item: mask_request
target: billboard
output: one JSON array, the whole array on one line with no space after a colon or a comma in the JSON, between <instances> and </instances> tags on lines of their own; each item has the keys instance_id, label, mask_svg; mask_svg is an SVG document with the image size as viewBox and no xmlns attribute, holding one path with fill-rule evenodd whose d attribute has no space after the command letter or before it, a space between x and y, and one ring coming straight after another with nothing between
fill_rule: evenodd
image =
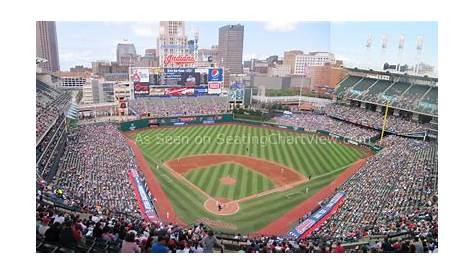
<instances>
[{"instance_id":1,"label":"billboard","mask_svg":"<svg viewBox=\"0 0 474 274\"><path fill-rule=\"evenodd\" d=\"M168 96L190 96L194 95L194 88L189 88L183 87L185 88L169 88L165 89L165 95Z\"/></svg>"},{"instance_id":2,"label":"billboard","mask_svg":"<svg viewBox=\"0 0 474 274\"><path fill-rule=\"evenodd\" d=\"M166 85L166 86L175 87L193 87L197 85L199 85L196 81L197 76L196 78L195 69L193 68L167 68L169 69L165 69Z\"/></svg>"},{"instance_id":3,"label":"billboard","mask_svg":"<svg viewBox=\"0 0 474 274\"><path fill-rule=\"evenodd\" d=\"M164 72L165 71L161 68L149 68L149 78L150 86L165 86L166 84L166 80Z\"/></svg>"},{"instance_id":4,"label":"billboard","mask_svg":"<svg viewBox=\"0 0 474 274\"><path fill-rule=\"evenodd\" d=\"M233 82L232 84L231 82L229 93L229 101L243 101L244 97L244 87L243 83L239 82Z\"/></svg>"},{"instance_id":5,"label":"billboard","mask_svg":"<svg viewBox=\"0 0 474 274\"><path fill-rule=\"evenodd\" d=\"M188 65L196 63L193 55L165 55L164 60L164 65L167 66L178 65L176 66L183 65Z\"/></svg>"},{"instance_id":6,"label":"billboard","mask_svg":"<svg viewBox=\"0 0 474 274\"><path fill-rule=\"evenodd\" d=\"M134 84L135 94L138 96L184 96L195 96L209 94L220 94L222 88L223 68L181 68L139 67L130 69L130 79Z\"/></svg>"},{"instance_id":7,"label":"billboard","mask_svg":"<svg viewBox=\"0 0 474 274\"><path fill-rule=\"evenodd\" d=\"M131 75L130 73L133 82L144 82L148 83L149 81L149 69L147 68L131 68Z\"/></svg>"},{"instance_id":8,"label":"billboard","mask_svg":"<svg viewBox=\"0 0 474 274\"><path fill-rule=\"evenodd\" d=\"M207 68L196 68L195 71L197 79L197 86L207 86L208 82L209 69Z\"/></svg>"},{"instance_id":9,"label":"billboard","mask_svg":"<svg viewBox=\"0 0 474 274\"><path fill-rule=\"evenodd\" d=\"M210 68L208 71L208 81L211 82L222 82L223 80L223 69L221 68Z\"/></svg>"},{"instance_id":10,"label":"billboard","mask_svg":"<svg viewBox=\"0 0 474 274\"><path fill-rule=\"evenodd\" d=\"M135 81L134 86L135 95L149 95L149 83L137 82L136 83Z\"/></svg>"},{"instance_id":11,"label":"billboard","mask_svg":"<svg viewBox=\"0 0 474 274\"><path fill-rule=\"evenodd\" d=\"M208 94L208 87L206 86L199 86L201 87L197 87L193 90L195 91L195 95L200 96L200 95L204 95Z\"/></svg>"},{"instance_id":12,"label":"billboard","mask_svg":"<svg viewBox=\"0 0 474 274\"><path fill-rule=\"evenodd\" d=\"M222 85L221 82L209 82L208 85L208 94L219 94L223 91L221 89Z\"/></svg>"},{"instance_id":13,"label":"billboard","mask_svg":"<svg viewBox=\"0 0 474 274\"><path fill-rule=\"evenodd\" d=\"M166 88L163 88L154 86L150 86L149 89L149 95L152 96L165 96L166 94Z\"/></svg>"}]
</instances>

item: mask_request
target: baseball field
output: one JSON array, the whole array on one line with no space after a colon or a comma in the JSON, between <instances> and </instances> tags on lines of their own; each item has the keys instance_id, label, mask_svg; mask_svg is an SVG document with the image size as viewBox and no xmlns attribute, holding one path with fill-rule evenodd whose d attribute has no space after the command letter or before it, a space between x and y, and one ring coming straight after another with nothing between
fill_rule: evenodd
<instances>
[{"instance_id":1,"label":"baseball field","mask_svg":"<svg viewBox=\"0 0 474 274\"><path fill-rule=\"evenodd\" d=\"M168 208L160 209L168 212L158 212L162 216L167 216L186 224L198 223L202 222L221 231L237 233L250 233L260 231L283 216L283 215L317 194L357 161L367 156L368 151L357 147L335 142L310 134L267 127L258 127L239 124L224 124L220 125L157 128L127 133L134 150L140 167L145 173L150 184L154 184L163 195L156 197L158 204L170 204ZM294 224L298 220L292 220L284 230Z\"/></svg>"}]
</instances>

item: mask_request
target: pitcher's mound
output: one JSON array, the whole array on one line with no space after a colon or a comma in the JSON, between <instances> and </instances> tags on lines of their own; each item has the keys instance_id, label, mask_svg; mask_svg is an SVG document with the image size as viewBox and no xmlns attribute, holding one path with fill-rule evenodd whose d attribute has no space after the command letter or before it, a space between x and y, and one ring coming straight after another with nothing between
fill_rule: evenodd
<instances>
[{"instance_id":1,"label":"pitcher's mound","mask_svg":"<svg viewBox=\"0 0 474 274\"><path fill-rule=\"evenodd\" d=\"M239 210L239 206L238 202L224 198L208 198L204 203L204 207L209 211L217 215L231 215L237 213ZM220 208L219 210L219 206L220 204Z\"/></svg>"},{"instance_id":2,"label":"pitcher's mound","mask_svg":"<svg viewBox=\"0 0 474 274\"><path fill-rule=\"evenodd\" d=\"M220 183L224 185L232 185L236 184L237 180L229 176L225 176L220 178Z\"/></svg>"}]
</instances>

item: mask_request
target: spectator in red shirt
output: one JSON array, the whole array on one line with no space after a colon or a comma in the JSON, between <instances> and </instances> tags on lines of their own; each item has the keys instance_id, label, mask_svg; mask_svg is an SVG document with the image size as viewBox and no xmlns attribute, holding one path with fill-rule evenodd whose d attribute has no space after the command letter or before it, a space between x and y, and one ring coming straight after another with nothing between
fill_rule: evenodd
<instances>
[{"instance_id":1,"label":"spectator in red shirt","mask_svg":"<svg viewBox=\"0 0 474 274\"><path fill-rule=\"evenodd\" d=\"M338 242L337 245L334 250L334 253L343 253L345 252L345 248L342 246L340 242Z\"/></svg>"}]
</instances>

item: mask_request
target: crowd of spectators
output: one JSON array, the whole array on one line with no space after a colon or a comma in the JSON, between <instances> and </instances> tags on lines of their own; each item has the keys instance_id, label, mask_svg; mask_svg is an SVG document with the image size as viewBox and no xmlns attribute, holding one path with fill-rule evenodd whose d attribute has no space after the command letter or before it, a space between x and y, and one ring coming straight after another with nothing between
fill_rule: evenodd
<instances>
[{"instance_id":1,"label":"crowd of spectators","mask_svg":"<svg viewBox=\"0 0 474 274\"><path fill-rule=\"evenodd\" d=\"M383 150L369 159L365 166L338 189L346 194L345 202L322 226L306 239L297 240L280 236L264 236L258 237L234 236L240 242L238 252L255 253L292 253L309 252L314 253L369 252L414 252L418 253L437 252L438 245L437 202L437 148L435 144L392 136L388 136L385 140ZM87 217L59 212L40 204L37 209L37 234L40 239L58 244L64 247L73 248L81 245L88 239L114 246L116 252L200 253L205 252L225 252L224 246L214 232L203 224L199 224L183 227L175 224L146 222L138 216L130 216L115 215L113 211L94 211ZM374 239L365 243L361 242L367 238ZM104 202L103 207L110 206Z\"/></svg>"},{"instance_id":2,"label":"crowd of spectators","mask_svg":"<svg viewBox=\"0 0 474 274\"><path fill-rule=\"evenodd\" d=\"M98 124L82 125L69 136L56 176L48 183L41 181L37 207L36 225L37 239L79 252L88 252L92 245L104 247L96 252L105 252L107 246L109 252L162 252L185 253L224 252L224 246L211 229L200 223L185 227L176 224L147 222L141 218L133 191L126 174L130 168L137 169L135 158L124 137L115 124ZM238 252L256 253L303 252L437 252L438 244L437 158L437 144L393 136L384 138L384 148L377 154L369 158L364 166L338 189L346 194L345 202L322 226L305 239L297 240L280 236L263 236L259 237L235 236L239 243ZM54 192L61 189L61 198L65 203L78 208L80 213L67 213L41 203L42 195ZM339 127L330 117L309 115L295 116L309 125L321 124L327 131ZM363 244L363 239L376 239ZM349 249L347 244L354 244Z\"/></svg>"},{"instance_id":3,"label":"crowd of spectators","mask_svg":"<svg viewBox=\"0 0 474 274\"><path fill-rule=\"evenodd\" d=\"M343 184L339 190L346 193L346 199L344 203L328 221L318 230L314 232L313 239L323 242L329 240L347 242L358 241L364 237L377 235L388 236L406 232L412 236L408 242L393 241L381 240L376 247L380 252L380 247L384 251L402 248L404 244L411 248L410 244L422 244L424 248L432 247L431 252L437 245L437 177L437 166L438 158L436 145L430 143L393 136L389 136L384 140L385 149L368 159L367 163L350 179ZM384 246L389 244L391 248Z\"/></svg>"},{"instance_id":4,"label":"crowd of spectators","mask_svg":"<svg viewBox=\"0 0 474 274\"><path fill-rule=\"evenodd\" d=\"M371 138L376 136L380 133L378 131L357 126L352 124L337 120L325 115L305 114L298 114L294 113L290 116L286 115L273 118L277 121L277 123L284 125L296 126L301 127L306 129L304 130L323 130L328 131L335 134L344 136L355 140L362 141L367 141Z\"/></svg>"},{"instance_id":5,"label":"crowd of spectators","mask_svg":"<svg viewBox=\"0 0 474 274\"><path fill-rule=\"evenodd\" d=\"M36 216L36 230L37 240L52 244L78 252L89 252L100 245L100 249L92 251L98 252L145 253L204 253L223 252L224 248L219 242L211 229L202 224L183 227L177 224L165 223L151 223L137 217L118 217L112 214L77 214L61 211L43 203L37 203Z\"/></svg>"},{"instance_id":6,"label":"crowd of spectators","mask_svg":"<svg viewBox=\"0 0 474 274\"><path fill-rule=\"evenodd\" d=\"M170 97L160 98L156 97L144 98L139 98L129 101L129 107L135 111L139 115L147 115L148 113L153 116L164 117L192 115L218 114L227 112L228 108L228 97L212 96L199 96L197 97Z\"/></svg>"},{"instance_id":7,"label":"crowd of spectators","mask_svg":"<svg viewBox=\"0 0 474 274\"><path fill-rule=\"evenodd\" d=\"M344 106L339 104L332 104L327 106L326 107L326 114L349 122L366 126L377 129L383 129L383 122L384 118L382 113L376 112L361 108ZM386 129L395 133L402 134L408 134L426 131L430 126L429 125L416 122L399 117L388 115Z\"/></svg>"},{"instance_id":8,"label":"crowd of spectators","mask_svg":"<svg viewBox=\"0 0 474 274\"><path fill-rule=\"evenodd\" d=\"M44 133L48 130L59 117L65 112L71 101L71 96L69 93L60 91L49 86L41 81L37 80L36 105L36 138L37 140L42 137Z\"/></svg>"},{"instance_id":9,"label":"crowd of spectators","mask_svg":"<svg viewBox=\"0 0 474 274\"><path fill-rule=\"evenodd\" d=\"M100 124L80 125L76 132L68 136L67 143L64 153L61 158L57 172L53 179L46 187L46 191L52 192L56 189L62 189L66 200L70 205L77 206L88 212L93 212L106 214L111 213L119 213L134 216L139 215L136 199L131 185L128 180L128 170L137 168L134 155L127 143L126 138L119 131L116 125L106 123Z\"/></svg>"}]
</instances>

